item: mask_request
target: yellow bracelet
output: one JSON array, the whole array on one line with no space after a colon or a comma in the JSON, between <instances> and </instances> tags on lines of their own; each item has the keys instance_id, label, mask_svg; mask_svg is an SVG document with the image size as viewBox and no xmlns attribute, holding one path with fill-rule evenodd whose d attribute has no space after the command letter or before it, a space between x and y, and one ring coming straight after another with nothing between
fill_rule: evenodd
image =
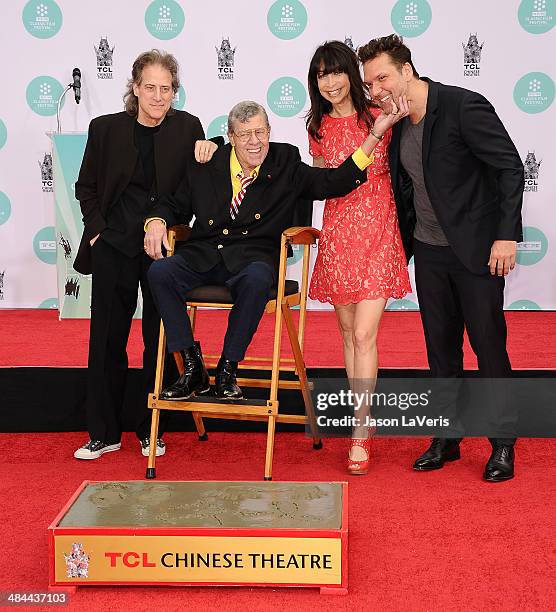
<instances>
[{"instance_id":1,"label":"yellow bracelet","mask_svg":"<svg viewBox=\"0 0 556 612\"><path fill-rule=\"evenodd\" d=\"M144 224L144 232L148 231L147 230L147 226L150 221L157 220L161 221L164 225L165 226L167 225L165 220L162 218L157 217L147 218Z\"/></svg>"}]
</instances>

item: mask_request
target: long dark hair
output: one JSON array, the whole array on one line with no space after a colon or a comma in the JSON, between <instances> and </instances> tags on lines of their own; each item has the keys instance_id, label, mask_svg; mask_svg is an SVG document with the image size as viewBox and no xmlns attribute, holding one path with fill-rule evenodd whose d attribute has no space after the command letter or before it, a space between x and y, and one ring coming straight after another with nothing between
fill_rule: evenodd
<instances>
[{"instance_id":1,"label":"long dark hair","mask_svg":"<svg viewBox=\"0 0 556 612\"><path fill-rule=\"evenodd\" d=\"M169 71L172 77L172 89L175 95L180 86L179 73L179 69L177 61L173 55L157 49L153 49L149 51L141 53L136 59L133 64L131 77L128 81L126 91L123 97L126 112L133 116L137 116L139 107L138 100L133 91L133 85L141 85L143 69L147 66L157 64ZM175 112L171 106L167 114Z\"/></svg>"},{"instance_id":2,"label":"long dark hair","mask_svg":"<svg viewBox=\"0 0 556 612\"><path fill-rule=\"evenodd\" d=\"M319 140L323 137L319 132L323 115L332 111L332 104L323 98L318 87L317 74L322 71L325 75L337 71L347 74L350 84L350 95L357 114L358 123L363 123L369 131L374 123L369 109L370 99L361 77L356 53L345 44L339 41L329 41L318 47L311 60L308 75L308 87L311 103L311 107L306 116L306 126L309 133L315 140Z\"/></svg>"}]
</instances>

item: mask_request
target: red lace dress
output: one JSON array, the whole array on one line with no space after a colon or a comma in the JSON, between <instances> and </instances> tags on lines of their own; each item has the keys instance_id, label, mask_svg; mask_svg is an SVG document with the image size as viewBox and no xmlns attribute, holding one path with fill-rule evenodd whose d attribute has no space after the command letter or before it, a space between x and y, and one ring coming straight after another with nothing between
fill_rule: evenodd
<instances>
[{"instance_id":1,"label":"red lace dress","mask_svg":"<svg viewBox=\"0 0 556 612\"><path fill-rule=\"evenodd\" d=\"M375 160L367 169L368 181L344 197L326 200L317 256L311 280L309 295L312 299L333 304L351 304L367 299L388 298L401 298L411 291L405 256L400 235L395 204L391 187L388 160L388 147L391 137L391 130L374 149ZM366 136L366 129L357 124L357 114L337 119L324 114L321 126L322 139L318 142L309 136L309 152L314 157L323 157L326 167L337 167L360 146Z\"/></svg>"}]
</instances>

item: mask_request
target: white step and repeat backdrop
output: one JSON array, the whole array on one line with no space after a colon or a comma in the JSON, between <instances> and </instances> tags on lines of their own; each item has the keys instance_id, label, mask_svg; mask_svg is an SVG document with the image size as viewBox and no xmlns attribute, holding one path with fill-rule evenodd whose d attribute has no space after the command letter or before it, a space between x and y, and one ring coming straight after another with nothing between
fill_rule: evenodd
<instances>
[{"instance_id":1,"label":"white step and repeat backdrop","mask_svg":"<svg viewBox=\"0 0 556 612\"><path fill-rule=\"evenodd\" d=\"M71 81L72 68L79 67L83 75L82 102L77 106L70 91L62 111L62 131L85 132L91 117L122 110L122 96L133 59L143 50L155 47L174 53L180 62L182 83L175 105L199 116L209 136L223 133L228 108L241 99L255 99L268 107L274 140L297 144L305 160L310 162L303 116L308 107L306 80L309 59L319 43L336 38L356 47L372 38L396 31L405 37L420 73L434 79L479 91L491 100L514 140L527 169L524 205L525 242L519 245L518 265L508 281L505 306L510 309L556 309L556 229L554 219L556 192L554 85L555 0L376 0L372 2L319 0L237 0L230 2L215 0L95 0L15 0L1 3L3 75L3 93L0 108L0 308L57 308L56 248L64 253L77 247L55 230L51 143L47 132L56 130L55 102L63 87ZM70 300L87 290L88 279L72 273L69 269L60 292ZM416 309L418 296L411 294L405 299L390 303L392 309ZM218 60L228 45L233 53L233 67L224 67ZM323 203L315 204L314 225L320 226ZM311 303L312 308L327 308L323 304Z\"/></svg>"}]
</instances>

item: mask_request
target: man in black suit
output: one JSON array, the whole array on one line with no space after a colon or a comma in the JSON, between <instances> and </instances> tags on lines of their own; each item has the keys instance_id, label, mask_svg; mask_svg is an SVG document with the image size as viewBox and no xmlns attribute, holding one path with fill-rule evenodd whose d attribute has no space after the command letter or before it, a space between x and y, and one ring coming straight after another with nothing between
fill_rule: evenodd
<instances>
[{"instance_id":1,"label":"man in black suit","mask_svg":"<svg viewBox=\"0 0 556 612\"><path fill-rule=\"evenodd\" d=\"M138 287L141 287L143 299L142 331L144 345L143 360L144 398L153 389L160 318L153 304L146 276L152 260L143 253L143 222L159 195L174 192L194 154L201 160L206 160L217 144L204 141L204 134L199 118L171 108L172 99L179 87L178 64L172 55L153 50L141 54L135 61L125 97L125 111L95 118L91 121L87 143L75 191L83 212L84 232L74 264L74 269L83 274L92 274L92 295L86 407L90 440L73 454L78 459L96 459L106 452L118 450L121 445L121 414L128 366L126 349L132 318L136 308ZM150 413L144 400L137 409L137 432L143 455L149 454ZM165 454L165 443L160 438L157 443L157 455Z\"/></svg>"},{"instance_id":2,"label":"man in black suit","mask_svg":"<svg viewBox=\"0 0 556 612\"><path fill-rule=\"evenodd\" d=\"M391 175L402 235L408 258L414 253L416 282L430 368L433 376L447 379L463 376L463 332L465 327L477 358L481 376L491 378L511 377L511 367L506 348L506 325L503 310L504 277L515 267L516 243L522 239L521 213L524 173L519 154L491 104L480 94L419 77L412 63L410 51L396 34L371 41L358 49L365 81L375 102L388 112L394 110L399 96L406 95L410 106L409 117L394 127L390 150ZM484 479L495 483L514 476L514 439L510 430L507 437L490 438L493 449L484 472ZM431 447L414 463L414 469L422 471L441 468L445 462L459 459L459 438L434 438Z\"/></svg>"},{"instance_id":3,"label":"man in black suit","mask_svg":"<svg viewBox=\"0 0 556 612\"><path fill-rule=\"evenodd\" d=\"M310 200L344 196L366 180L365 168L372 162L372 151L379 140L371 134L357 151L337 169L312 168L302 162L297 148L289 144L269 142L270 127L265 109L255 102L245 101L235 105L228 116L228 133L230 144L219 149L207 165L190 165L175 197L163 199L152 213L161 219L148 221L145 242L146 251L156 260L149 270L149 282L166 330L169 352L180 352L185 368L182 376L161 394L162 399L185 399L208 390L208 380L199 347L195 344L184 306L185 296L189 290L204 284L226 284L230 289L235 302L230 314L222 355L216 370L216 393L219 398L240 399L243 393L236 383L237 364L242 359L261 318L271 290L276 281L281 233L292 224L294 211L300 199ZM189 222L195 216L190 239L170 258L162 258L161 245L166 239L165 223ZM375 123L375 132L382 134L398 119L392 115L382 114Z\"/></svg>"}]
</instances>

